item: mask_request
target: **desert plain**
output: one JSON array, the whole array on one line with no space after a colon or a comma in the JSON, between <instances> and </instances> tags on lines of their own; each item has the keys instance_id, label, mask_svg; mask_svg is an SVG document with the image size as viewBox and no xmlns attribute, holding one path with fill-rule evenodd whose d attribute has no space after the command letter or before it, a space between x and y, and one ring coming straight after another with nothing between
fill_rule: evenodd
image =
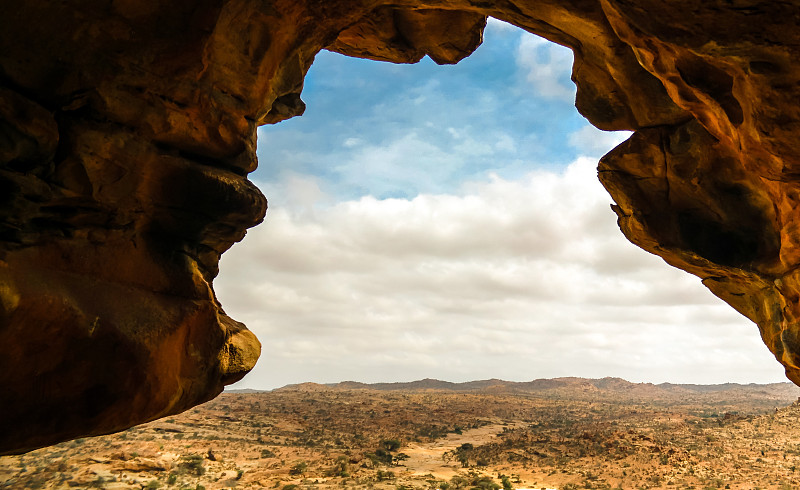
<instances>
[{"instance_id":1,"label":"desert plain","mask_svg":"<svg viewBox=\"0 0 800 490\"><path fill-rule=\"evenodd\" d=\"M227 489L327 490L336 488L368 490L655 489L800 489L800 388L788 383L761 385L691 385L632 383L619 379L558 378L520 383L491 380L455 384L434 380L369 385L350 382L328 385L306 383L269 391L228 392L192 410L110 435L74 440L20 455L0 458L0 489L65 489L69 488L206 490Z\"/></svg>"}]
</instances>

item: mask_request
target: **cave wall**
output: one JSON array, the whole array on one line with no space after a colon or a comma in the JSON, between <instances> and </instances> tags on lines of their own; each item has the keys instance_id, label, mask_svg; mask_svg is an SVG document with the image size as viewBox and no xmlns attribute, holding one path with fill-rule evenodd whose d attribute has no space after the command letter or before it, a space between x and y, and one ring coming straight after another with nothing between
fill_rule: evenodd
<instances>
[{"instance_id":1,"label":"cave wall","mask_svg":"<svg viewBox=\"0 0 800 490\"><path fill-rule=\"evenodd\" d=\"M180 411L210 399L253 367L261 349L257 339L242 325L225 314L211 287L220 255L265 217L266 199L246 178L256 166L255 128L302 114L302 79L320 49L389 62L414 63L427 54L438 63L455 63L479 46L486 16L493 16L573 49L577 109L600 129L636 131L631 138L600 160L598 176L613 198L621 230L634 244L699 277L718 296L756 323L763 339L794 382L800 384L800 231L796 217L800 190L798 50L800 7L790 2L734 0L453 0L431 1L331 0L184 0L141 2L131 0L9 0L0 19L0 388L0 454L21 452L69 438L107 433Z\"/></svg>"}]
</instances>

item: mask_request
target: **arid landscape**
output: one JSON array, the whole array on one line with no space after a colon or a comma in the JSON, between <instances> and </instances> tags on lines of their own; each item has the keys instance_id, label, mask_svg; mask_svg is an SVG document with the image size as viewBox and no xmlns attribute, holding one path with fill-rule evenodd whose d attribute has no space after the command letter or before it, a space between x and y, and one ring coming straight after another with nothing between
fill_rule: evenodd
<instances>
[{"instance_id":1,"label":"arid landscape","mask_svg":"<svg viewBox=\"0 0 800 490\"><path fill-rule=\"evenodd\" d=\"M0 458L0 488L27 489L72 488L218 489L229 488L271 488L290 490L342 488L410 490L415 489L609 489L613 488L738 489L800 488L800 388L788 383L765 385L712 385L635 384L616 378L598 379L562 378L519 383L492 380L458 384L429 380L397 384L294 385L268 392L231 392L183 414L145 424L117 434L76 440L17 456Z\"/></svg>"}]
</instances>

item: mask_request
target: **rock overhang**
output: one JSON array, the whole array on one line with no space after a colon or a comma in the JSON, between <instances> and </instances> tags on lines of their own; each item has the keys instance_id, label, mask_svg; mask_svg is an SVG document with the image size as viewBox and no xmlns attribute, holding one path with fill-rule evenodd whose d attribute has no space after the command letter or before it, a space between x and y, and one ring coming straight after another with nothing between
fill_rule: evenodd
<instances>
[{"instance_id":1,"label":"rock overhang","mask_svg":"<svg viewBox=\"0 0 800 490\"><path fill-rule=\"evenodd\" d=\"M212 290L219 256L265 216L267 199L245 178L255 167L255 128L302 114L302 81L319 49L398 63L416 62L427 54L438 63L455 63L480 45L486 16L495 17L573 49L577 109L601 130L634 130L632 137L600 160L599 177L613 198L621 230L636 245L697 276L713 292L757 324L764 340L794 382L799 383L800 237L796 224L800 154L795 141L799 130L797 5L771 2L702 2L698 0L438 1L289 1L217 0L138 3L127 1L57 2L22 0L7 5L0 32L0 257L0 339L4 348L0 369L6 415L0 423L0 452L19 452L73 437L107 433L183 410L211 398L254 366L260 347L254 336L224 313Z\"/></svg>"}]
</instances>

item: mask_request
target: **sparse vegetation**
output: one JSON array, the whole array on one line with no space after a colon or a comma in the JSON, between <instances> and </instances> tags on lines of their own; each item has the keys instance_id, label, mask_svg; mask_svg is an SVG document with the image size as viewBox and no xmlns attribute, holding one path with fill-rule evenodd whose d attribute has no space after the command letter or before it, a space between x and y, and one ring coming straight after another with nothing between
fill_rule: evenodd
<instances>
[{"instance_id":1,"label":"sparse vegetation","mask_svg":"<svg viewBox=\"0 0 800 490\"><path fill-rule=\"evenodd\" d=\"M654 390L639 393L564 389L521 394L318 390L284 390L254 394L228 394L184 414L130 429L120 434L64 443L20 456L0 458L0 488L115 488L200 490L204 488L270 488L286 490L513 490L517 488L556 488L560 490L636 488L713 489L800 488L800 407L766 389L759 391L669 392Z\"/></svg>"},{"instance_id":2,"label":"sparse vegetation","mask_svg":"<svg viewBox=\"0 0 800 490\"><path fill-rule=\"evenodd\" d=\"M308 468L308 464L304 461L297 461L289 470L289 475L297 476L298 475L304 475Z\"/></svg>"},{"instance_id":3,"label":"sparse vegetation","mask_svg":"<svg viewBox=\"0 0 800 490\"><path fill-rule=\"evenodd\" d=\"M179 464L179 469L183 472L192 474L197 476L201 476L205 473L204 458L201 454L189 454L182 457L182 460Z\"/></svg>"}]
</instances>

